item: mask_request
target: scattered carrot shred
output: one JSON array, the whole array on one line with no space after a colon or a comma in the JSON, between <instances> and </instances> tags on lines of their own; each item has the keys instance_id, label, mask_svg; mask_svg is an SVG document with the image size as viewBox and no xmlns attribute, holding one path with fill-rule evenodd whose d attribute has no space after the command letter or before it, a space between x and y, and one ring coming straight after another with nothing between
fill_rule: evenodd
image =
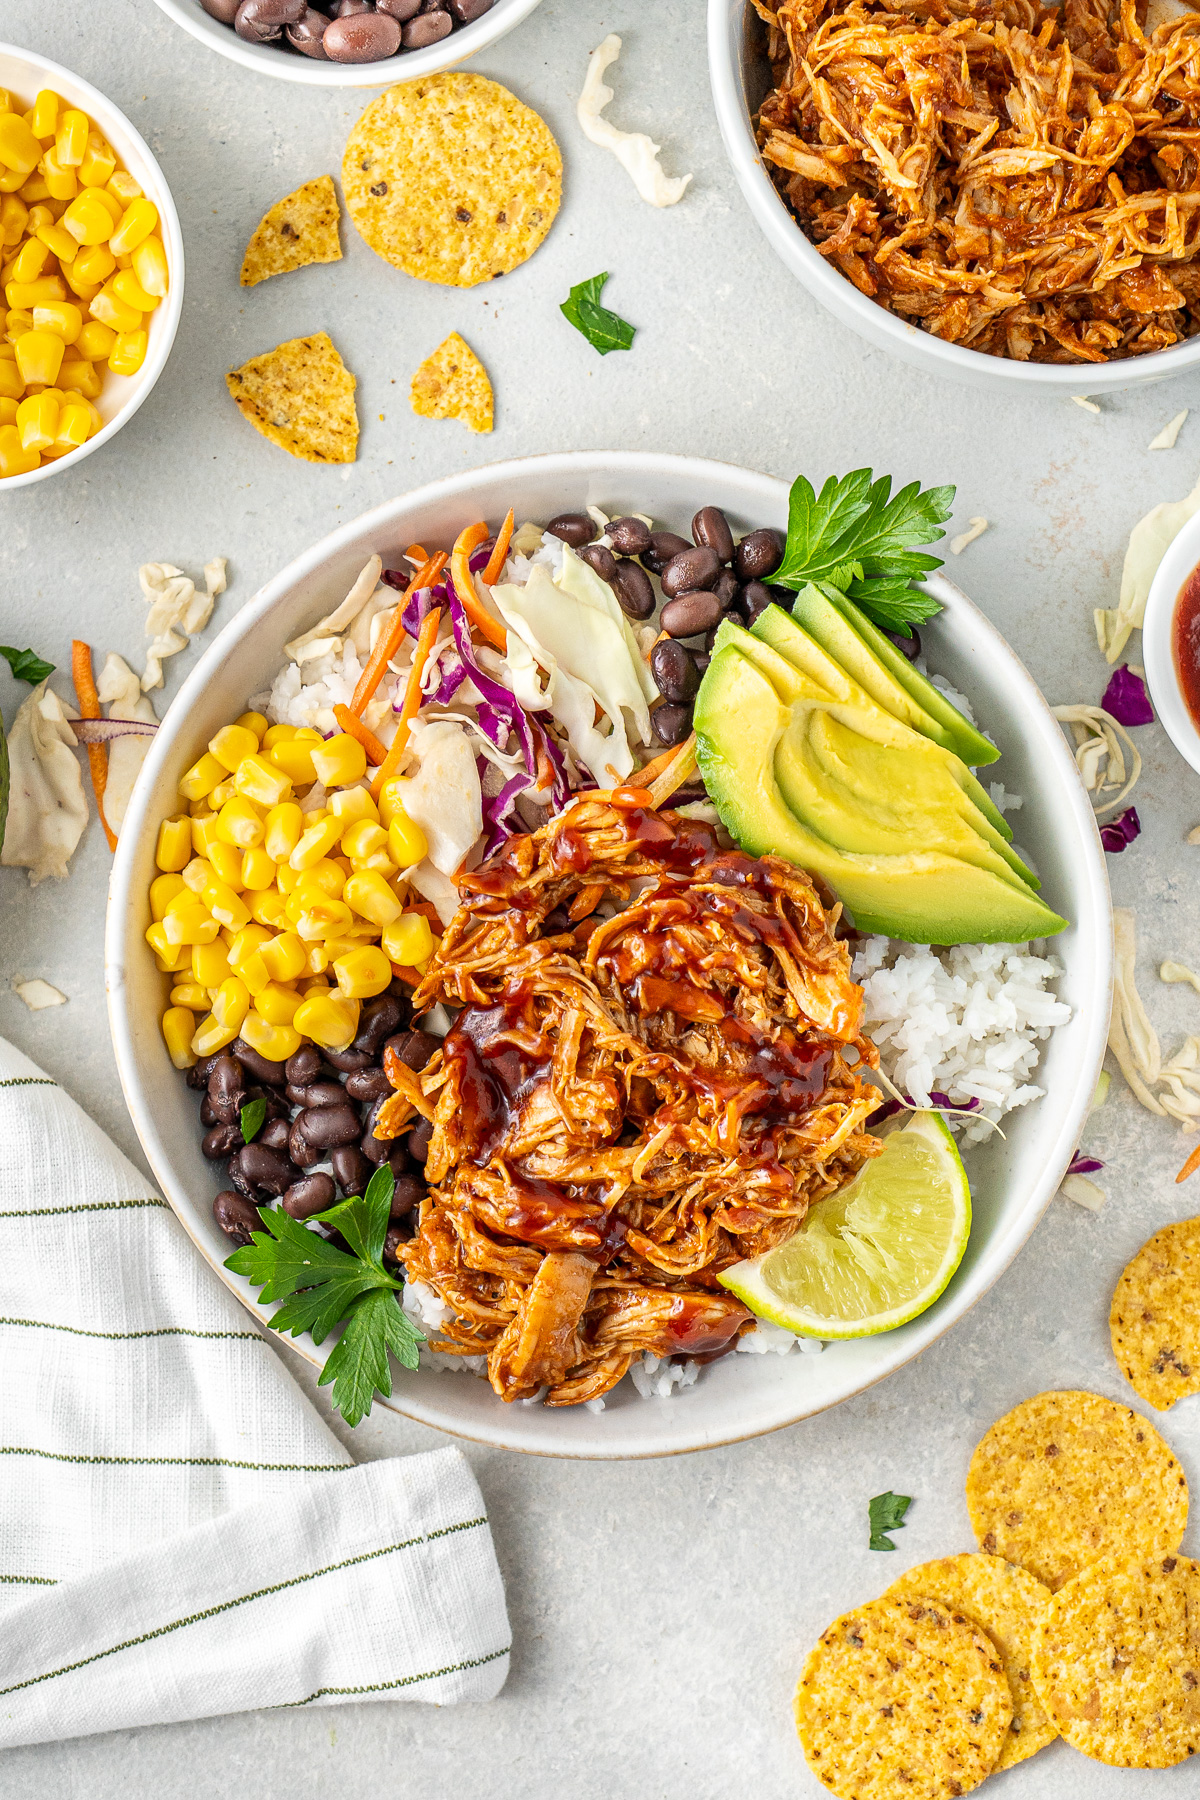
<instances>
[{"instance_id":1,"label":"scattered carrot shred","mask_svg":"<svg viewBox=\"0 0 1200 1800\"><path fill-rule=\"evenodd\" d=\"M91 647L85 642L73 639L71 661L72 675L81 716L86 719L97 719L101 717L99 698L93 674ZM106 787L108 767L107 748L104 744L90 744L86 746L92 785L96 799L99 819L111 852L116 852L117 837L108 824L104 811L103 798Z\"/></svg>"},{"instance_id":2,"label":"scattered carrot shred","mask_svg":"<svg viewBox=\"0 0 1200 1800\"><path fill-rule=\"evenodd\" d=\"M378 802L384 783L397 771L409 739L411 722L419 709L422 698L421 680L440 627L442 609L434 608L427 615L421 626L414 652L396 734L383 762L378 769L371 786L371 797Z\"/></svg>"},{"instance_id":3,"label":"scattered carrot shred","mask_svg":"<svg viewBox=\"0 0 1200 1800\"><path fill-rule=\"evenodd\" d=\"M515 524L515 510L510 507L497 538L489 559L481 575L481 579L486 586L491 586L496 582L504 567Z\"/></svg>"},{"instance_id":4,"label":"scattered carrot shred","mask_svg":"<svg viewBox=\"0 0 1200 1800\"><path fill-rule=\"evenodd\" d=\"M402 594L393 614L390 626L380 637L357 683L349 708L350 713L360 716L377 689L390 662L397 653L406 632L403 620L404 607L414 593L435 584L448 559L446 553L440 552L431 558L426 557Z\"/></svg>"},{"instance_id":5,"label":"scattered carrot shred","mask_svg":"<svg viewBox=\"0 0 1200 1800\"><path fill-rule=\"evenodd\" d=\"M335 717L344 732L357 740L365 750L369 762L377 766L382 765L387 756L387 748L369 728L344 704L336 704L333 709Z\"/></svg>"},{"instance_id":6,"label":"scattered carrot shred","mask_svg":"<svg viewBox=\"0 0 1200 1800\"><path fill-rule=\"evenodd\" d=\"M1197 1145L1192 1151L1177 1175L1175 1179L1177 1184L1187 1180L1200 1166L1200 1145Z\"/></svg>"},{"instance_id":7,"label":"scattered carrot shred","mask_svg":"<svg viewBox=\"0 0 1200 1800\"><path fill-rule=\"evenodd\" d=\"M487 524L481 521L463 529L457 538L451 556L451 566L455 590L471 622L490 643L502 653L507 650L507 637L505 629L483 606L477 596L469 563L470 553L489 536Z\"/></svg>"}]
</instances>

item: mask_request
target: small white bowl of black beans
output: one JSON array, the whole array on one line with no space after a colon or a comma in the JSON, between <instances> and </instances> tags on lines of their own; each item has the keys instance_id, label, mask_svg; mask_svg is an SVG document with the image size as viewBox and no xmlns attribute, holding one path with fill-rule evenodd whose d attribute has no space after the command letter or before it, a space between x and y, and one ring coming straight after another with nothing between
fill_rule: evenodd
<instances>
[{"instance_id":1,"label":"small white bowl of black beans","mask_svg":"<svg viewBox=\"0 0 1200 1800\"><path fill-rule=\"evenodd\" d=\"M311 85L366 87L429 76L451 67L496 42L532 12L539 0L321 0L319 5L306 0L156 0L161 9L201 43L254 72Z\"/></svg>"}]
</instances>

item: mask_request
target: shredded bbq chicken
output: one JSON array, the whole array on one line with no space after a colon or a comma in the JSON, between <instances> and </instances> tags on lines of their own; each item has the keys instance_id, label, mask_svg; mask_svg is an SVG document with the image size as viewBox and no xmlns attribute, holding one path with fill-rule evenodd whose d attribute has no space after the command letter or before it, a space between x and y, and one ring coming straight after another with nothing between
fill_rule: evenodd
<instances>
[{"instance_id":1,"label":"shredded bbq chicken","mask_svg":"<svg viewBox=\"0 0 1200 1800\"><path fill-rule=\"evenodd\" d=\"M842 1186L880 1147L862 1127L880 1097L862 1075L878 1058L860 1031L860 990L850 981L848 950L833 934L840 908L826 910L807 876L789 863L722 850L709 826L614 799L589 796L531 836L518 836L459 884L462 902L413 1000L417 1012L439 1000L461 1009L439 1052L419 1075L389 1056L386 1066L395 1088L376 1129L394 1137L425 1116L434 1124L425 1169L430 1188L414 1237L399 1250L409 1279L426 1283L452 1312L433 1348L486 1358L491 1385L505 1401L544 1393L548 1405L569 1405L604 1395L640 1355L713 1357L730 1348L753 1318L716 1280L721 1271L790 1237L814 1200Z\"/></svg>"},{"instance_id":2,"label":"shredded bbq chicken","mask_svg":"<svg viewBox=\"0 0 1200 1800\"><path fill-rule=\"evenodd\" d=\"M753 0L767 27L775 87L761 108L758 137L771 175L811 241L863 294L935 336L988 353L1037 362L1094 363L1169 347L1200 329L1200 13L1187 12L1145 33L1145 0L1068 0L1053 10L1027 0L774 0Z\"/></svg>"}]
</instances>

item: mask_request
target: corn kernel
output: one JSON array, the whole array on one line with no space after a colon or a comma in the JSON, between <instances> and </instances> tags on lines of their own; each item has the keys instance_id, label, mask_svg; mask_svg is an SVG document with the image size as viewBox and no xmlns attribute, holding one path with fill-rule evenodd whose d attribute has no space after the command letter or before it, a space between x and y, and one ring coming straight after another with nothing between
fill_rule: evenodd
<instances>
[{"instance_id":1,"label":"corn kernel","mask_svg":"<svg viewBox=\"0 0 1200 1800\"><path fill-rule=\"evenodd\" d=\"M411 786L409 778L392 776L382 789L378 801L381 821L385 827L389 827L398 810L402 810L404 798Z\"/></svg>"},{"instance_id":2,"label":"corn kernel","mask_svg":"<svg viewBox=\"0 0 1200 1800\"><path fill-rule=\"evenodd\" d=\"M40 466L39 452L26 450L23 446L18 428L14 425L0 426L0 477L7 477L30 472Z\"/></svg>"},{"instance_id":3,"label":"corn kernel","mask_svg":"<svg viewBox=\"0 0 1200 1800\"><path fill-rule=\"evenodd\" d=\"M236 976L231 976L221 983L212 1006L212 1016L221 1025L239 1028L249 1009L250 995L244 983Z\"/></svg>"},{"instance_id":4,"label":"corn kernel","mask_svg":"<svg viewBox=\"0 0 1200 1800\"><path fill-rule=\"evenodd\" d=\"M55 150L61 164L77 168L83 160L91 127L86 114L76 109L70 109L63 112L59 118L55 138Z\"/></svg>"},{"instance_id":5,"label":"corn kernel","mask_svg":"<svg viewBox=\"0 0 1200 1800\"><path fill-rule=\"evenodd\" d=\"M256 952L243 958L238 967L238 974L252 997L256 998L270 983L269 974L260 954Z\"/></svg>"},{"instance_id":6,"label":"corn kernel","mask_svg":"<svg viewBox=\"0 0 1200 1800\"><path fill-rule=\"evenodd\" d=\"M72 201L79 193L79 182L74 168L63 165L52 148L48 148L42 157L39 169L51 199L59 201Z\"/></svg>"},{"instance_id":7,"label":"corn kernel","mask_svg":"<svg viewBox=\"0 0 1200 1800\"><path fill-rule=\"evenodd\" d=\"M109 327L96 320L90 319L82 323L75 345L78 355L90 361L106 360L117 340L117 334Z\"/></svg>"},{"instance_id":8,"label":"corn kernel","mask_svg":"<svg viewBox=\"0 0 1200 1800\"><path fill-rule=\"evenodd\" d=\"M335 959L332 965L340 994L354 1000L371 998L383 992L393 979L391 965L386 955L375 945L365 945Z\"/></svg>"},{"instance_id":9,"label":"corn kernel","mask_svg":"<svg viewBox=\"0 0 1200 1800\"><path fill-rule=\"evenodd\" d=\"M193 1036L191 1046L197 1056L209 1056L228 1045L239 1033L239 1027L235 1025L222 1025L211 1012L201 1022Z\"/></svg>"},{"instance_id":10,"label":"corn kernel","mask_svg":"<svg viewBox=\"0 0 1200 1800\"><path fill-rule=\"evenodd\" d=\"M98 132L91 130L88 135L87 145L79 169L79 179L88 188L102 189L115 172L116 162L115 154L104 138Z\"/></svg>"},{"instance_id":11,"label":"corn kernel","mask_svg":"<svg viewBox=\"0 0 1200 1800\"><path fill-rule=\"evenodd\" d=\"M334 817L325 819L304 831L288 859L291 868L298 871L304 871L326 856L338 841L342 830L342 822Z\"/></svg>"},{"instance_id":12,"label":"corn kernel","mask_svg":"<svg viewBox=\"0 0 1200 1800\"><path fill-rule=\"evenodd\" d=\"M0 239L5 247L14 247L19 243L27 228L29 219L29 210L16 194L5 195L0 204Z\"/></svg>"},{"instance_id":13,"label":"corn kernel","mask_svg":"<svg viewBox=\"0 0 1200 1800\"><path fill-rule=\"evenodd\" d=\"M362 779L366 771L366 754L362 745L349 734L340 733L312 749L312 761L317 777L327 788L349 785Z\"/></svg>"},{"instance_id":14,"label":"corn kernel","mask_svg":"<svg viewBox=\"0 0 1200 1800\"><path fill-rule=\"evenodd\" d=\"M181 874L174 871L157 876L150 885L149 896L152 918L156 923L161 921L169 903L185 886Z\"/></svg>"},{"instance_id":15,"label":"corn kernel","mask_svg":"<svg viewBox=\"0 0 1200 1800\"><path fill-rule=\"evenodd\" d=\"M267 754L277 743L288 741L296 736L297 728L289 724L282 723L269 725L263 736L260 748Z\"/></svg>"},{"instance_id":16,"label":"corn kernel","mask_svg":"<svg viewBox=\"0 0 1200 1800\"><path fill-rule=\"evenodd\" d=\"M333 992L305 1000L294 1016L293 1028L323 1047L338 1050L348 1047L357 1033L360 1010L358 999Z\"/></svg>"},{"instance_id":17,"label":"corn kernel","mask_svg":"<svg viewBox=\"0 0 1200 1800\"><path fill-rule=\"evenodd\" d=\"M205 888L215 877L215 873L210 862L203 857L195 857L185 865L181 878L184 886L193 893L202 896Z\"/></svg>"},{"instance_id":18,"label":"corn kernel","mask_svg":"<svg viewBox=\"0 0 1200 1800\"><path fill-rule=\"evenodd\" d=\"M136 309L126 304L115 292L111 284L111 279L89 303L89 311L92 318L108 326L118 334L111 355L115 352L122 336L135 334L142 324L142 314Z\"/></svg>"},{"instance_id":19,"label":"corn kernel","mask_svg":"<svg viewBox=\"0 0 1200 1800\"><path fill-rule=\"evenodd\" d=\"M349 924L352 917L349 907L343 901L326 898L319 900L313 899L292 921L297 935L306 942L323 941Z\"/></svg>"},{"instance_id":20,"label":"corn kernel","mask_svg":"<svg viewBox=\"0 0 1200 1800\"><path fill-rule=\"evenodd\" d=\"M268 752L270 762L280 770L296 785L309 785L317 779L313 759L313 740L301 738L298 734L293 738L276 742ZM318 744L322 741L314 732L313 736Z\"/></svg>"},{"instance_id":21,"label":"corn kernel","mask_svg":"<svg viewBox=\"0 0 1200 1800\"><path fill-rule=\"evenodd\" d=\"M106 191L119 202L123 210L132 200L141 196L143 192L135 177L127 171L117 169L106 184Z\"/></svg>"},{"instance_id":22,"label":"corn kernel","mask_svg":"<svg viewBox=\"0 0 1200 1800\"><path fill-rule=\"evenodd\" d=\"M101 391L101 379L93 364L79 357L66 357L61 364L58 379L61 386L88 399L95 399Z\"/></svg>"},{"instance_id":23,"label":"corn kernel","mask_svg":"<svg viewBox=\"0 0 1200 1800\"><path fill-rule=\"evenodd\" d=\"M310 975L323 975L328 968L331 959L323 943L315 942L307 945L306 969ZM328 984L321 991L329 991Z\"/></svg>"},{"instance_id":24,"label":"corn kernel","mask_svg":"<svg viewBox=\"0 0 1200 1800\"><path fill-rule=\"evenodd\" d=\"M241 875L242 853L216 835L208 850L207 857L215 878L239 894L242 887Z\"/></svg>"},{"instance_id":25,"label":"corn kernel","mask_svg":"<svg viewBox=\"0 0 1200 1800\"><path fill-rule=\"evenodd\" d=\"M0 426L15 424L18 401L8 396L0 394Z\"/></svg>"},{"instance_id":26,"label":"corn kernel","mask_svg":"<svg viewBox=\"0 0 1200 1800\"><path fill-rule=\"evenodd\" d=\"M18 407L16 421L23 448L29 451L41 452L53 444L58 429L59 405L57 399L51 394L43 393L23 400Z\"/></svg>"},{"instance_id":27,"label":"corn kernel","mask_svg":"<svg viewBox=\"0 0 1200 1800\"><path fill-rule=\"evenodd\" d=\"M25 383L16 364L15 358L11 362L0 358L0 397L17 401L24 395Z\"/></svg>"},{"instance_id":28,"label":"corn kernel","mask_svg":"<svg viewBox=\"0 0 1200 1800\"><path fill-rule=\"evenodd\" d=\"M285 930L287 925L284 896L275 887L260 891L247 890L247 904L250 908L251 916L255 921L277 930Z\"/></svg>"},{"instance_id":29,"label":"corn kernel","mask_svg":"<svg viewBox=\"0 0 1200 1800\"><path fill-rule=\"evenodd\" d=\"M192 1011L181 1005L173 1005L162 1015L161 1028L173 1065L181 1071L193 1067L199 1058L192 1048L192 1040L195 1030L195 1020Z\"/></svg>"},{"instance_id":30,"label":"corn kernel","mask_svg":"<svg viewBox=\"0 0 1200 1800\"><path fill-rule=\"evenodd\" d=\"M232 776L226 775L209 796L209 803L219 810L226 802L234 797L236 790Z\"/></svg>"},{"instance_id":31,"label":"corn kernel","mask_svg":"<svg viewBox=\"0 0 1200 1800\"><path fill-rule=\"evenodd\" d=\"M190 800L206 798L224 777L225 767L210 753L206 752L183 776L178 785L178 791L181 797Z\"/></svg>"},{"instance_id":32,"label":"corn kernel","mask_svg":"<svg viewBox=\"0 0 1200 1800\"><path fill-rule=\"evenodd\" d=\"M15 171L7 171L5 177L0 180L0 191L10 191L14 185L28 205L35 205L48 201L51 197L49 187L39 170L22 180Z\"/></svg>"},{"instance_id":33,"label":"corn kernel","mask_svg":"<svg viewBox=\"0 0 1200 1800\"><path fill-rule=\"evenodd\" d=\"M291 1025L273 1025L252 1009L243 1021L241 1035L250 1047L269 1060L282 1063L300 1049L303 1041L298 1030Z\"/></svg>"},{"instance_id":34,"label":"corn kernel","mask_svg":"<svg viewBox=\"0 0 1200 1800\"><path fill-rule=\"evenodd\" d=\"M303 828L303 815L299 806L289 801L272 807L267 815L264 847L267 854L277 863L285 862L298 842Z\"/></svg>"},{"instance_id":35,"label":"corn kernel","mask_svg":"<svg viewBox=\"0 0 1200 1800\"><path fill-rule=\"evenodd\" d=\"M91 435L92 427L89 412L83 404L70 401L60 408L58 427L55 439L55 451L64 453L79 447Z\"/></svg>"},{"instance_id":36,"label":"corn kernel","mask_svg":"<svg viewBox=\"0 0 1200 1800\"><path fill-rule=\"evenodd\" d=\"M346 826L363 821L379 824L378 809L366 787L341 789L330 796L328 810L343 821Z\"/></svg>"},{"instance_id":37,"label":"corn kernel","mask_svg":"<svg viewBox=\"0 0 1200 1800\"><path fill-rule=\"evenodd\" d=\"M12 280L5 286L5 296L10 309L32 313L33 307L66 300L66 287L57 275L41 276L26 281Z\"/></svg>"},{"instance_id":38,"label":"corn kernel","mask_svg":"<svg viewBox=\"0 0 1200 1800\"><path fill-rule=\"evenodd\" d=\"M191 823L189 819L176 817L163 820L159 828L156 847L156 865L161 871L181 872L190 860L192 852L191 835Z\"/></svg>"},{"instance_id":39,"label":"corn kernel","mask_svg":"<svg viewBox=\"0 0 1200 1800\"><path fill-rule=\"evenodd\" d=\"M133 200L123 214L119 223L109 239L110 247L115 255L131 252L154 232L158 224L158 213L153 203L143 197Z\"/></svg>"},{"instance_id":40,"label":"corn kernel","mask_svg":"<svg viewBox=\"0 0 1200 1800\"><path fill-rule=\"evenodd\" d=\"M44 142L55 137L58 126L60 107L62 103L57 93L49 89L43 89L36 94L34 106L26 119L35 137Z\"/></svg>"},{"instance_id":41,"label":"corn kernel","mask_svg":"<svg viewBox=\"0 0 1200 1800\"><path fill-rule=\"evenodd\" d=\"M383 951L392 962L402 967L412 967L424 961L432 954L434 947L433 936L429 921L421 914L409 912L384 928L381 939Z\"/></svg>"},{"instance_id":42,"label":"corn kernel","mask_svg":"<svg viewBox=\"0 0 1200 1800\"><path fill-rule=\"evenodd\" d=\"M336 899L342 897L347 875L338 862L331 858L322 858L303 871L297 884L297 891L312 892Z\"/></svg>"},{"instance_id":43,"label":"corn kernel","mask_svg":"<svg viewBox=\"0 0 1200 1800\"><path fill-rule=\"evenodd\" d=\"M51 255L50 247L35 236L26 240L7 268L5 282L28 283L36 281L44 272Z\"/></svg>"},{"instance_id":44,"label":"corn kernel","mask_svg":"<svg viewBox=\"0 0 1200 1800\"><path fill-rule=\"evenodd\" d=\"M119 333L115 344L108 358L108 368L116 375L131 376L139 370L144 362L148 346L148 335L143 329Z\"/></svg>"},{"instance_id":45,"label":"corn kernel","mask_svg":"<svg viewBox=\"0 0 1200 1800\"><path fill-rule=\"evenodd\" d=\"M192 815L191 826L193 848L196 856L208 856L212 845L220 841L216 836L217 816L209 810ZM202 800L191 804L205 808L207 803Z\"/></svg>"},{"instance_id":46,"label":"corn kernel","mask_svg":"<svg viewBox=\"0 0 1200 1800\"><path fill-rule=\"evenodd\" d=\"M249 909L239 895L224 882L214 879L208 883L203 891L203 902L219 925L238 932L250 921Z\"/></svg>"},{"instance_id":47,"label":"corn kernel","mask_svg":"<svg viewBox=\"0 0 1200 1800\"><path fill-rule=\"evenodd\" d=\"M388 834L380 825L366 818L362 818L351 823L342 835L341 851L353 864L357 864L378 849L386 850L388 845Z\"/></svg>"},{"instance_id":48,"label":"corn kernel","mask_svg":"<svg viewBox=\"0 0 1200 1800\"><path fill-rule=\"evenodd\" d=\"M121 270L113 278L113 292L126 304L144 314L152 312L159 303L158 297L150 294L141 288L132 270Z\"/></svg>"},{"instance_id":49,"label":"corn kernel","mask_svg":"<svg viewBox=\"0 0 1200 1800\"><path fill-rule=\"evenodd\" d=\"M256 923L248 922L238 928L228 948L230 967L240 972L240 964L246 958L256 953L272 941L272 934L270 930Z\"/></svg>"},{"instance_id":50,"label":"corn kernel","mask_svg":"<svg viewBox=\"0 0 1200 1800\"><path fill-rule=\"evenodd\" d=\"M293 869L288 861L280 861L277 866L276 884L281 896L290 896L302 878L301 873Z\"/></svg>"},{"instance_id":51,"label":"corn kernel","mask_svg":"<svg viewBox=\"0 0 1200 1800\"><path fill-rule=\"evenodd\" d=\"M244 851L261 843L265 829L263 816L260 811L251 801L240 795L234 795L221 806L218 815L217 835L222 841L231 844Z\"/></svg>"},{"instance_id":52,"label":"corn kernel","mask_svg":"<svg viewBox=\"0 0 1200 1800\"><path fill-rule=\"evenodd\" d=\"M80 335L83 325L82 311L72 303L63 301L33 307L34 330L39 331L48 331L60 335L66 345L75 344Z\"/></svg>"},{"instance_id":53,"label":"corn kernel","mask_svg":"<svg viewBox=\"0 0 1200 1800\"><path fill-rule=\"evenodd\" d=\"M187 968L190 951L188 947L171 944L162 921L156 921L146 930L145 937L156 956L160 969L164 972L177 972Z\"/></svg>"},{"instance_id":54,"label":"corn kernel","mask_svg":"<svg viewBox=\"0 0 1200 1800\"><path fill-rule=\"evenodd\" d=\"M26 176L37 166L42 154L42 145L22 118L14 113L0 114L0 163L8 169Z\"/></svg>"},{"instance_id":55,"label":"corn kernel","mask_svg":"<svg viewBox=\"0 0 1200 1800\"><path fill-rule=\"evenodd\" d=\"M259 1015L272 1025L291 1025L297 1010L302 1003L302 995L271 980L255 997L254 1004Z\"/></svg>"},{"instance_id":56,"label":"corn kernel","mask_svg":"<svg viewBox=\"0 0 1200 1800\"><path fill-rule=\"evenodd\" d=\"M132 254L132 268L140 287L147 293L158 299L166 297L169 285L169 267L163 243L157 235L151 235L135 248Z\"/></svg>"},{"instance_id":57,"label":"corn kernel","mask_svg":"<svg viewBox=\"0 0 1200 1800\"><path fill-rule=\"evenodd\" d=\"M17 171L11 170L0 163L0 195L7 195L15 191L19 192L30 178L24 177Z\"/></svg>"},{"instance_id":58,"label":"corn kernel","mask_svg":"<svg viewBox=\"0 0 1200 1800\"><path fill-rule=\"evenodd\" d=\"M16 308L7 310L4 317L6 338L14 345L14 356L16 339L25 332L33 330L32 313Z\"/></svg>"},{"instance_id":59,"label":"corn kernel","mask_svg":"<svg viewBox=\"0 0 1200 1800\"><path fill-rule=\"evenodd\" d=\"M171 1004L188 1008L191 1012L203 1012L209 1004L206 990L193 980L186 980L172 987L170 995ZM194 1022L188 1033L189 1039L194 1028Z\"/></svg>"},{"instance_id":60,"label":"corn kernel","mask_svg":"<svg viewBox=\"0 0 1200 1800\"><path fill-rule=\"evenodd\" d=\"M274 862L262 847L255 847L244 852L241 864L241 884L244 889L258 891L272 888L275 878L276 866Z\"/></svg>"},{"instance_id":61,"label":"corn kernel","mask_svg":"<svg viewBox=\"0 0 1200 1800\"><path fill-rule=\"evenodd\" d=\"M237 792L265 807L274 807L290 799L293 787L288 778L263 755L256 753L243 756L237 765L234 776Z\"/></svg>"},{"instance_id":62,"label":"corn kernel","mask_svg":"<svg viewBox=\"0 0 1200 1800\"><path fill-rule=\"evenodd\" d=\"M417 823L410 819L401 806L394 809L388 828L388 842L391 854L399 869L410 868L424 859L428 854L428 843L425 833Z\"/></svg>"},{"instance_id":63,"label":"corn kernel","mask_svg":"<svg viewBox=\"0 0 1200 1800\"><path fill-rule=\"evenodd\" d=\"M39 226L36 234L37 239L53 255L58 259L64 270L73 263L78 253L79 248L73 237L55 222Z\"/></svg>"},{"instance_id":64,"label":"corn kernel","mask_svg":"<svg viewBox=\"0 0 1200 1800\"><path fill-rule=\"evenodd\" d=\"M241 725L230 725L220 729L209 743L208 750L228 773L234 773L242 759L255 755L259 749L259 740L254 732Z\"/></svg>"},{"instance_id":65,"label":"corn kernel","mask_svg":"<svg viewBox=\"0 0 1200 1800\"><path fill-rule=\"evenodd\" d=\"M305 968L306 956L304 943L295 932L285 930L261 947L259 955L273 981L289 981L297 977Z\"/></svg>"},{"instance_id":66,"label":"corn kernel","mask_svg":"<svg viewBox=\"0 0 1200 1800\"><path fill-rule=\"evenodd\" d=\"M185 892L180 892L167 906L162 923L168 942L175 945L211 943L219 933L219 922L200 898L189 889Z\"/></svg>"},{"instance_id":67,"label":"corn kernel","mask_svg":"<svg viewBox=\"0 0 1200 1800\"><path fill-rule=\"evenodd\" d=\"M117 266L115 259L105 243L98 243L79 249L72 267L72 272L81 280L96 286L103 284L113 273Z\"/></svg>"},{"instance_id":68,"label":"corn kernel","mask_svg":"<svg viewBox=\"0 0 1200 1800\"><path fill-rule=\"evenodd\" d=\"M76 240L78 244L85 247L109 244L113 231L113 223L110 211L93 191L87 189L71 200L59 222ZM115 268L115 252L110 248L109 254L113 256Z\"/></svg>"},{"instance_id":69,"label":"corn kernel","mask_svg":"<svg viewBox=\"0 0 1200 1800\"><path fill-rule=\"evenodd\" d=\"M207 990L216 988L231 974L226 945L218 939L208 943L193 946L191 952L191 966L194 977Z\"/></svg>"},{"instance_id":70,"label":"corn kernel","mask_svg":"<svg viewBox=\"0 0 1200 1800\"><path fill-rule=\"evenodd\" d=\"M17 368L26 383L40 383L47 386L56 384L62 364L65 347L62 338L53 333L31 330L22 334L15 342Z\"/></svg>"},{"instance_id":71,"label":"corn kernel","mask_svg":"<svg viewBox=\"0 0 1200 1800\"><path fill-rule=\"evenodd\" d=\"M67 285L76 298L84 307L88 307L93 299L97 297L100 290L100 283L87 281L81 278L77 270L78 257L74 262L62 265L62 272Z\"/></svg>"},{"instance_id":72,"label":"corn kernel","mask_svg":"<svg viewBox=\"0 0 1200 1800\"><path fill-rule=\"evenodd\" d=\"M382 928L390 925L401 916L403 909L401 903L387 883L376 871L363 871L355 874L347 881L344 893L345 902L361 917Z\"/></svg>"}]
</instances>

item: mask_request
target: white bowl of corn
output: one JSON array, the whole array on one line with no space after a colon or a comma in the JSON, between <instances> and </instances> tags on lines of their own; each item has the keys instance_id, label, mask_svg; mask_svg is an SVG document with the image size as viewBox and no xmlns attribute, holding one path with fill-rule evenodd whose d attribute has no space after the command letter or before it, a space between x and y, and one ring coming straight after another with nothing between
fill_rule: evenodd
<instances>
[{"instance_id":1,"label":"white bowl of corn","mask_svg":"<svg viewBox=\"0 0 1200 1800\"><path fill-rule=\"evenodd\" d=\"M176 209L160 167L136 129L100 91L54 61L0 42L0 283L4 298L4 329L0 344L0 492L39 480L73 465L115 435L151 391L170 353L180 317L183 287L183 245Z\"/></svg>"}]
</instances>

